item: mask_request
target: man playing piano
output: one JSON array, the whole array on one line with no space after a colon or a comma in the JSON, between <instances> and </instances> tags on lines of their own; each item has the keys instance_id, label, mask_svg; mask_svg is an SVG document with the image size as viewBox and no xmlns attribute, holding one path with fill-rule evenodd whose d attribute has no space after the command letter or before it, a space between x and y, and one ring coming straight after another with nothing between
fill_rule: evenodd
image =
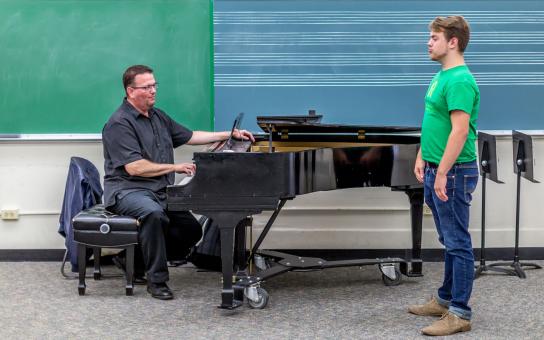
<instances>
[{"instance_id":1,"label":"man playing piano","mask_svg":"<svg viewBox=\"0 0 544 340\"><path fill-rule=\"evenodd\" d=\"M112 115L104 127L102 133L105 163L104 200L107 209L118 214L136 217L140 221L139 244L147 278L148 292L155 298L165 300L172 299L173 295L166 283L169 278L167 259L182 260L201 237L201 226L190 213L181 211L174 212L166 210L166 186L174 184L174 173L194 175L197 170L193 163L174 163L173 148L186 144L199 145L228 139L231 131L217 132L193 131L177 123L161 110L154 107L158 84L155 80L152 69L143 65L135 65L128 68L123 75L123 84L126 95L121 105ZM254 140L252 134L244 130L233 130L233 138ZM145 282L141 270L135 274L135 281ZM136 271L143 266L136 264Z\"/></svg>"},{"instance_id":2,"label":"man playing piano","mask_svg":"<svg viewBox=\"0 0 544 340\"><path fill-rule=\"evenodd\" d=\"M471 309L468 304L472 289L474 268L474 260L469 230L469 207L478 179L475 145L476 135L476 121L478 116L480 97L478 86L464 61L464 52L469 40L469 26L462 16L436 17L430 24L430 38L428 42L428 52L431 59L440 63L442 68L435 76L431 82L425 97L425 111L423 119L421 137L421 147L418 153L414 171L418 180L424 184L425 201L432 211L440 241L445 247L445 272L442 286L438 290L437 295L424 305L410 306L409 312L419 315L442 317L421 331L425 335L447 335L471 330Z\"/></svg>"}]
</instances>

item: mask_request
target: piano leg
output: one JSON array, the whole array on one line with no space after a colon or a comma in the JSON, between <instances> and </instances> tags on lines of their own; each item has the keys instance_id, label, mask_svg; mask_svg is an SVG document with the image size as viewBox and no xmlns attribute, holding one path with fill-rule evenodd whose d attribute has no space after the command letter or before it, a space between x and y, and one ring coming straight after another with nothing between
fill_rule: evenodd
<instances>
[{"instance_id":1,"label":"piano leg","mask_svg":"<svg viewBox=\"0 0 544 340\"><path fill-rule=\"evenodd\" d=\"M235 230L240 221L254 212L213 212L206 215L210 218L217 224L220 230L221 246L221 254L223 281L223 287L221 297L222 300L219 308L226 309L233 309L242 305L243 301L235 299L235 293L233 285L233 276L234 256L233 256L235 245ZM238 297L240 294L236 294Z\"/></svg>"},{"instance_id":2,"label":"piano leg","mask_svg":"<svg viewBox=\"0 0 544 340\"><path fill-rule=\"evenodd\" d=\"M238 223L235 233L235 257L234 266L238 272L244 272L247 268L247 257L246 228L252 225L252 217L246 217Z\"/></svg>"},{"instance_id":3,"label":"piano leg","mask_svg":"<svg viewBox=\"0 0 544 340\"><path fill-rule=\"evenodd\" d=\"M234 291L232 282L233 278L233 262L234 240L234 230L233 225L221 227L220 223L221 251L222 268L223 278L223 287L221 296L222 300L220 308L227 309L232 309L237 307L241 304L234 301ZM214 221L218 221L215 218Z\"/></svg>"},{"instance_id":4,"label":"piano leg","mask_svg":"<svg viewBox=\"0 0 544 340\"><path fill-rule=\"evenodd\" d=\"M411 270L406 274L409 276L422 276L422 262L421 258L422 236L422 229L423 209L424 197L423 188L419 189L407 189L405 192L408 196L410 203L411 223L412 239Z\"/></svg>"}]
</instances>

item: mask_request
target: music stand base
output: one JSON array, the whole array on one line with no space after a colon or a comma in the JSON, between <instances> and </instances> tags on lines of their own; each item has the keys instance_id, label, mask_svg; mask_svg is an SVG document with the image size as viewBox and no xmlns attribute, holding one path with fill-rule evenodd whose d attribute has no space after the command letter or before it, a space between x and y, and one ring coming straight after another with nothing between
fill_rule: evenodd
<instances>
[{"instance_id":1,"label":"music stand base","mask_svg":"<svg viewBox=\"0 0 544 340\"><path fill-rule=\"evenodd\" d=\"M512 276L516 276L520 278L525 279L526 275L522 267L529 267L532 269L539 269L543 268L539 265L534 263L523 263L516 261L512 262L502 262L484 265L477 266L474 275L476 279L482 274L487 271L491 271L503 273ZM507 268L500 268L503 267L510 267L513 269Z\"/></svg>"},{"instance_id":2,"label":"music stand base","mask_svg":"<svg viewBox=\"0 0 544 340\"><path fill-rule=\"evenodd\" d=\"M476 279L486 272L491 271L506 274L510 276L517 276L516 272L514 270L505 268L495 267L494 267L490 265L479 265L475 267L474 279L475 278Z\"/></svg>"}]
</instances>

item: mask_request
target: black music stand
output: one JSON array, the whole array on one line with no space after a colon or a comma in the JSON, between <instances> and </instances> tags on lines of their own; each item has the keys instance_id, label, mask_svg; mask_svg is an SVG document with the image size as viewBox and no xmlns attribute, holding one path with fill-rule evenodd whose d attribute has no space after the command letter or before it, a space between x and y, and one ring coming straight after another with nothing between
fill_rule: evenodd
<instances>
[{"instance_id":1,"label":"black music stand","mask_svg":"<svg viewBox=\"0 0 544 340\"><path fill-rule=\"evenodd\" d=\"M481 232L481 242L480 265L476 266L475 269L474 277L477 278L483 273L487 271L491 271L505 273L511 275L515 275L515 272L511 269L496 267L492 264L490 265L486 265L485 254L485 228L486 206L486 178L500 184L505 183L498 179L496 149L496 136L481 132L478 132L478 147L480 166L480 174L482 178L482 197Z\"/></svg>"},{"instance_id":2,"label":"black music stand","mask_svg":"<svg viewBox=\"0 0 544 340\"><path fill-rule=\"evenodd\" d=\"M515 242L513 262L506 262L496 263L487 266L499 267L502 266L508 266L514 268L508 274L522 278L526 278L526 275L522 267L530 267L534 269L542 269L540 265L533 263L521 263L519 260L519 225L520 203L520 190L521 176L534 183L540 183L533 178L533 163L532 140L531 136L514 130L512 132L513 150L514 171L517 175L516 208Z\"/></svg>"}]
</instances>

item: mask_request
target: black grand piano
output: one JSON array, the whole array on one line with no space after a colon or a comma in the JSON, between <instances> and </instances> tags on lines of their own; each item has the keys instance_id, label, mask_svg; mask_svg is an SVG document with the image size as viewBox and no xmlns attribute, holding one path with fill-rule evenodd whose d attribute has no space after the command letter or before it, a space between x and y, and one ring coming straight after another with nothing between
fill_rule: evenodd
<instances>
[{"instance_id":1,"label":"black grand piano","mask_svg":"<svg viewBox=\"0 0 544 340\"><path fill-rule=\"evenodd\" d=\"M309 116L286 116L258 117L258 124L265 133L256 136L255 142L229 140L213 147L211 151L193 153L197 170L196 174L186 185L174 185L167 188L168 209L175 211L190 211L210 218L220 230L223 283L221 308L233 309L241 305L245 295L251 308L262 308L267 304L268 294L260 285L264 280L291 270L311 270L335 267L379 264L385 284L396 284L400 279L400 273L409 276L422 276L421 247L423 196L423 186L414 178L413 169L419 143L419 128L401 127L330 125L318 123L321 117L310 110ZM260 250L260 246L286 201L307 193L357 187L371 187L382 186L405 192L409 199L411 211L412 248L405 258L362 259L331 261L313 257L302 257L268 250ZM274 211L247 257L245 247L245 228L249 217L264 211ZM248 265L255 256L267 259L265 267L252 275L248 273ZM241 119L237 119L233 127L237 127ZM235 244L242 245L235 249Z\"/></svg>"}]
</instances>

